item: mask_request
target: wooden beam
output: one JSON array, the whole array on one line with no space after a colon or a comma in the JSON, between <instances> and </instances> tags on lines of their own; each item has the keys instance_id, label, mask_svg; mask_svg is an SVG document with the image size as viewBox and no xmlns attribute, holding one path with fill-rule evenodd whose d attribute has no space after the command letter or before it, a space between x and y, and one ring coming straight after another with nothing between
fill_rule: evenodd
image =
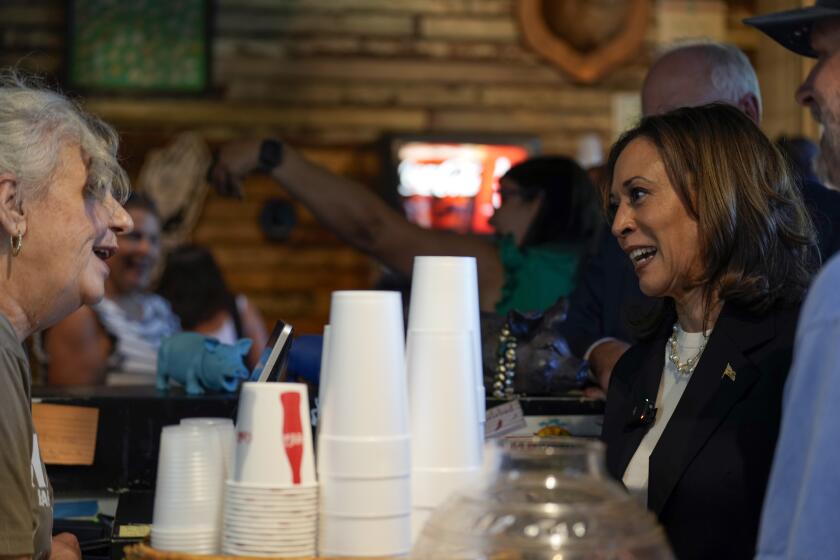
<instances>
[{"instance_id":1,"label":"wooden beam","mask_svg":"<svg viewBox=\"0 0 840 560\"><path fill-rule=\"evenodd\" d=\"M87 109L113 124L158 128L164 123L172 127L213 126L234 126L239 128L292 127L339 127L370 126L394 130L415 130L424 128L427 123L426 111L420 109L354 108L321 107L313 108L287 108L215 101L193 100L165 100L143 99L130 100L114 98L89 98L85 104Z\"/></svg>"}]
</instances>

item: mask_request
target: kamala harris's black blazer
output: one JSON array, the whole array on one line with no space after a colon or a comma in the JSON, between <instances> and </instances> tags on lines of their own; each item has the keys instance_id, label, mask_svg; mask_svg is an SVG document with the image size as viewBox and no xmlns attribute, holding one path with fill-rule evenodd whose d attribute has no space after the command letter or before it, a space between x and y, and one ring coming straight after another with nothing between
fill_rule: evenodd
<instances>
[{"instance_id":1,"label":"kamala harris's black blazer","mask_svg":"<svg viewBox=\"0 0 840 560\"><path fill-rule=\"evenodd\" d=\"M650 457L648 496L648 507L659 517L678 559L751 559L754 554L762 505L779 429L783 389L791 362L799 306L779 308L757 317L731 304L725 304L701 358L670 420ZM608 392L602 437L607 445L607 470L619 481L649 426L634 420L634 408L646 398L655 403L665 359L665 348L673 323L668 323L654 336L633 346L618 362L613 372Z\"/></svg>"}]
</instances>

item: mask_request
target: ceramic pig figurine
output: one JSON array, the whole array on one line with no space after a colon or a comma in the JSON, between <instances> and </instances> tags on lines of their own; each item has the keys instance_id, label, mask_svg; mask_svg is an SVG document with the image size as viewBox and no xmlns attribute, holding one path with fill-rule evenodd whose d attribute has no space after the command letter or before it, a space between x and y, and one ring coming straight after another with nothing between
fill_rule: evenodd
<instances>
[{"instance_id":1,"label":"ceramic pig figurine","mask_svg":"<svg viewBox=\"0 0 840 560\"><path fill-rule=\"evenodd\" d=\"M157 389L167 389L170 378L184 385L188 394L204 394L206 389L214 391L223 390L229 392L235 391L242 380L248 379L250 373L243 360L253 344L250 339L240 339L233 345L222 344L216 339L192 332L185 332L176 334L163 340L158 352L157 375Z\"/></svg>"}]
</instances>

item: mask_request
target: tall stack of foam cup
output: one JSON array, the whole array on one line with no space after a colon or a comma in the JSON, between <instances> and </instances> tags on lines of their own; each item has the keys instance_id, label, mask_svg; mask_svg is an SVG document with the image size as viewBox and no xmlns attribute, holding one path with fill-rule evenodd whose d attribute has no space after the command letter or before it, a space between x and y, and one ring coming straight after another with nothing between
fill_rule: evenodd
<instances>
[{"instance_id":1,"label":"tall stack of foam cup","mask_svg":"<svg viewBox=\"0 0 840 560\"><path fill-rule=\"evenodd\" d=\"M222 553L234 556L315 557L316 547L318 487L316 479L307 387L297 383L246 383L242 385L237 416L235 459L232 477L225 483L225 491L222 539Z\"/></svg>"},{"instance_id":2,"label":"tall stack of foam cup","mask_svg":"<svg viewBox=\"0 0 840 560\"><path fill-rule=\"evenodd\" d=\"M322 345L322 350L319 374L319 378L317 404L317 411L318 413L316 439L320 434L320 430L322 423L320 419L322 413L324 400L324 393L328 384L326 380L328 373L329 339L330 341L330 325L325 325L323 332Z\"/></svg>"},{"instance_id":3,"label":"tall stack of foam cup","mask_svg":"<svg viewBox=\"0 0 840 560\"><path fill-rule=\"evenodd\" d=\"M151 536L151 545L160 550L198 554L218 554L219 543L222 507L222 491L224 466L223 453L220 440L215 429L208 425L180 425L164 427L161 434Z\"/></svg>"},{"instance_id":4,"label":"tall stack of foam cup","mask_svg":"<svg viewBox=\"0 0 840 560\"><path fill-rule=\"evenodd\" d=\"M401 296L395 292L359 291L340 291L332 294L326 366L327 371L322 374L321 409L318 444L318 469L321 488L319 542L319 554L326 556L394 556L408 553L411 545L410 447Z\"/></svg>"},{"instance_id":5,"label":"tall stack of foam cup","mask_svg":"<svg viewBox=\"0 0 840 560\"><path fill-rule=\"evenodd\" d=\"M479 445L483 448L483 437L485 418L485 390L483 380L479 300L478 291L478 281L476 261L474 257L457 257L423 256L414 259L408 329L410 334L412 330L450 330L470 333L473 349L473 378L476 402L480 404L476 409L480 432Z\"/></svg>"},{"instance_id":6,"label":"tall stack of foam cup","mask_svg":"<svg viewBox=\"0 0 840 560\"><path fill-rule=\"evenodd\" d=\"M407 349L412 441L412 533L416 538L430 513L453 492L462 489L475 481L481 472L483 443L484 393L482 370L476 261L471 257L415 257L413 273Z\"/></svg>"}]
</instances>

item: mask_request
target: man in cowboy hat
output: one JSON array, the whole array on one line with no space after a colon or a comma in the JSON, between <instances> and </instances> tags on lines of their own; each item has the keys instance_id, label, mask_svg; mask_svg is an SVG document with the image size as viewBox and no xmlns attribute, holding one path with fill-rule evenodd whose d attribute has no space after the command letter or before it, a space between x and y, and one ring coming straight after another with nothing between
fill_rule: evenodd
<instances>
[{"instance_id":1,"label":"man in cowboy hat","mask_svg":"<svg viewBox=\"0 0 840 560\"><path fill-rule=\"evenodd\" d=\"M811 7L749 18L744 22L756 27L788 49L800 55L817 59L817 63L796 93L796 101L810 109L815 119L823 125L824 129L821 140L821 153L818 164L823 180L840 189L840 0L819 0Z\"/></svg>"},{"instance_id":2,"label":"man in cowboy hat","mask_svg":"<svg viewBox=\"0 0 840 560\"><path fill-rule=\"evenodd\" d=\"M819 558L840 558L840 479L838 434L840 430L840 303L840 256L827 263L815 281L801 312L797 333L794 363L787 381L781 430L763 511L757 557L762 560ZM796 93L797 101L808 108L823 127L819 168L826 181L840 187L840 0L818 0L815 6L750 18L744 22L756 27L787 48L799 54L817 59L817 63Z\"/></svg>"}]
</instances>

